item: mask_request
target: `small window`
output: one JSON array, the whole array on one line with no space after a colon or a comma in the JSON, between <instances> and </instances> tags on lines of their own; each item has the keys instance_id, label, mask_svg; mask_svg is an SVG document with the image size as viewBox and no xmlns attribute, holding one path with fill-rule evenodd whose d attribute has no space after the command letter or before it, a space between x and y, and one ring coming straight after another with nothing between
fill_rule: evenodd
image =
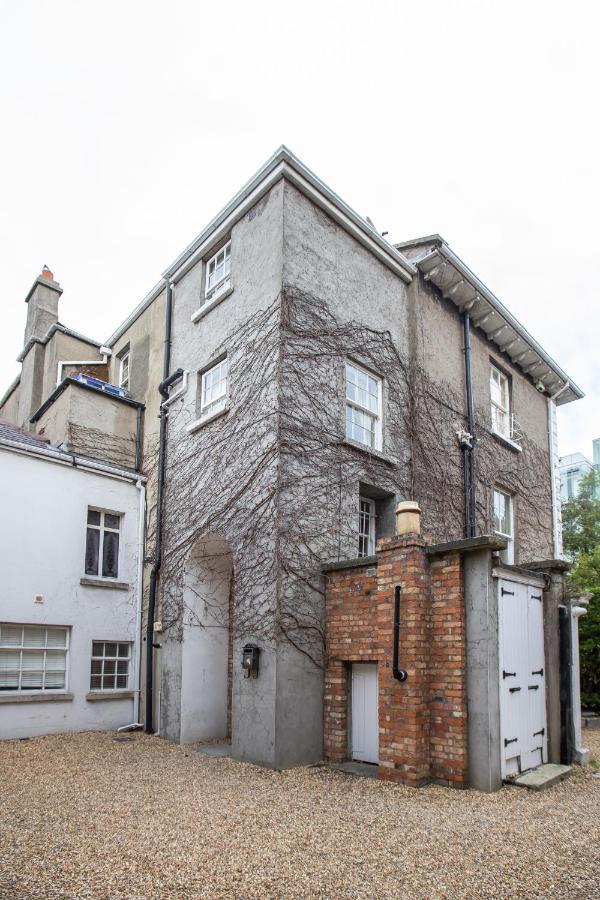
<instances>
[{"instance_id":1,"label":"small window","mask_svg":"<svg viewBox=\"0 0 600 900\"><path fill-rule=\"evenodd\" d=\"M92 646L90 685L90 690L127 690L129 686L129 677L131 654L131 643L123 642L93 641Z\"/></svg>"},{"instance_id":2,"label":"small window","mask_svg":"<svg viewBox=\"0 0 600 900\"><path fill-rule=\"evenodd\" d=\"M118 578L118 572L121 515L91 508L88 509L85 562L85 574L108 578Z\"/></svg>"},{"instance_id":3,"label":"small window","mask_svg":"<svg viewBox=\"0 0 600 900\"><path fill-rule=\"evenodd\" d=\"M510 439L512 435L512 426L510 410L510 401L509 378L492 364L491 368L490 379L492 430L505 437Z\"/></svg>"},{"instance_id":4,"label":"small window","mask_svg":"<svg viewBox=\"0 0 600 900\"><path fill-rule=\"evenodd\" d=\"M507 538L508 542L506 550L502 552L501 557L504 562L508 564L514 564L514 528L513 499L511 495L495 487L493 494L493 502L494 524L495 532L501 536Z\"/></svg>"},{"instance_id":5,"label":"small window","mask_svg":"<svg viewBox=\"0 0 600 900\"><path fill-rule=\"evenodd\" d=\"M0 692L40 692L65 690L66 684L68 641L68 629L63 627L27 625L0 623Z\"/></svg>"},{"instance_id":6,"label":"small window","mask_svg":"<svg viewBox=\"0 0 600 900\"><path fill-rule=\"evenodd\" d=\"M381 450L382 438L381 408L382 404L382 380L352 363L346 362L346 437L377 450Z\"/></svg>"},{"instance_id":7,"label":"small window","mask_svg":"<svg viewBox=\"0 0 600 900\"><path fill-rule=\"evenodd\" d=\"M201 392L200 419L209 417L225 409L227 401L228 383L228 359L224 359L201 374Z\"/></svg>"},{"instance_id":8,"label":"small window","mask_svg":"<svg viewBox=\"0 0 600 900\"><path fill-rule=\"evenodd\" d=\"M376 514L376 505L374 500L369 498L359 497L359 540L358 557L365 557L375 554Z\"/></svg>"},{"instance_id":9,"label":"small window","mask_svg":"<svg viewBox=\"0 0 600 900\"><path fill-rule=\"evenodd\" d=\"M130 351L128 349L119 359L119 379L118 386L123 388L129 390L130 359Z\"/></svg>"},{"instance_id":10,"label":"small window","mask_svg":"<svg viewBox=\"0 0 600 900\"><path fill-rule=\"evenodd\" d=\"M230 287L230 271L231 249L231 241L228 241L222 248L210 258L206 264L205 295L205 304L214 299Z\"/></svg>"}]
</instances>

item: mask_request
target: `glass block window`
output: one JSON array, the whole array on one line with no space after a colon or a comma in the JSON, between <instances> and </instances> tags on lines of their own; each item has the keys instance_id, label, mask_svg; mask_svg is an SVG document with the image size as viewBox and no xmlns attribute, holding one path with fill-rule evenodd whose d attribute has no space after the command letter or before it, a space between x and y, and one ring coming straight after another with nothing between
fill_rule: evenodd
<instances>
[{"instance_id":1,"label":"glass block window","mask_svg":"<svg viewBox=\"0 0 600 900\"><path fill-rule=\"evenodd\" d=\"M346 437L374 449L380 450L382 443L382 427L381 417L382 395L382 380L352 363L346 362Z\"/></svg>"},{"instance_id":2,"label":"glass block window","mask_svg":"<svg viewBox=\"0 0 600 900\"><path fill-rule=\"evenodd\" d=\"M38 692L64 690L66 685L67 660L69 631L66 627L40 626L0 623L0 691L19 692Z\"/></svg>"},{"instance_id":3,"label":"glass block window","mask_svg":"<svg viewBox=\"0 0 600 900\"><path fill-rule=\"evenodd\" d=\"M94 641L92 647L90 690L127 690L129 686L129 676L131 656L131 642L116 642Z\"/></svg>"},{"instance_id":4,"label":"glass block window","mask_svg":"<svg viewBox=\"0 0 600 900\"><path fill-rule=\"evenodd\" d=\"M110 578L118 578L119 550L121 515L95 509L89 508L87 518L86 550L85 557L85 574L95 576Z\"/></svg>"},{"instance_id":5,"label":"glass block window","mask_svg":"<svg viewBox=\"0 0 600 900\"><path fill-rule=\"evenodd\" d=\"M509 381L508 377L494 366L491 365L490 381L492 429L507 438L511 438L512 427L511 426Z\"/></svg>"},{"instance_id":6,"label":"glass block window","mask_svg":"<svg viewBox=\"0 0 600 900\"><path fill-rule=\"evenodd\" d=\"M374 500L367 498L359 497L359 542L358 557L364 557L373 555L375 551L375 535L376 513L376 505Z\"/></svg>"},{"instance_id":7,"label":"glass block window","mask_svg":"<svg viewBox=\"0 0 600 900\"><path fill-rule=\"evenodd\" d=\"M215 298L230 287L230 280L231 240L209 259L206 266L205 303Z\"/></svg>"},{"instance_id":8,"label":"glass block window","mask_svg":"<svg viewBox=\"0 0 600 900\"><path fill-rule=\"evenodd\" d=\"M496 487L493 492L493 503L494 525L495 532L501 536L506 537L508 541L506 550L502 552L501 556L504 562L508 564L514 564L514 534L513 511L513 499L511 495Z\"/></svg>"},{"instance_id":9,"label":"glass block window","mask_svg":"<svg viewBox=\"0 0 600 900\"><path fill-rule=\"evenodd\" d=\"M224 409L227 401L228 379L228 361L225 359L201 374L201 402L200 417L203 418L214 414Z\"/></svg>"}]
</instances>

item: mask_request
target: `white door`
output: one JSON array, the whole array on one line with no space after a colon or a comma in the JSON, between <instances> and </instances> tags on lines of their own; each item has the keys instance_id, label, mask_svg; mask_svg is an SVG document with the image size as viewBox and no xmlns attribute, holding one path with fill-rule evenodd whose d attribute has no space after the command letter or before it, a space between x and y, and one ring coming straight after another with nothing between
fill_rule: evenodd
<instances>
[{"instance_id":1,"label":"white door","mask_svg":"<svg viewBox=\"0 0 600 900\"><path fill-rule=\"evenodd\" d=\"M500 695L502 770L503 777L533 768L547 760L543 620L542 588L538 586L499 578L498 585L499 636L500 648Z\"/></svg>"},{"instance_id":2,"label":"white door","mask_svg":"<svg viewBox=\"0 0 600 900\"><path fill-rule=\"evenodd\" d=\"M359 761L379 764L378 697L378 688L377 665L361 663L352 665L351 700L351 719L352 759Z\"/></svg>"}]
</instances>

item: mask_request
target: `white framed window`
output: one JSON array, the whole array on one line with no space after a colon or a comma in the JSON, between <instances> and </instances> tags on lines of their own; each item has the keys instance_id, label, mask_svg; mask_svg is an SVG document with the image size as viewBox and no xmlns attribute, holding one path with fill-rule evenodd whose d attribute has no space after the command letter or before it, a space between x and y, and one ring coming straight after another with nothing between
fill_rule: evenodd
<instances>
[{"instance_id":1,"label":"white framed window","mask_svg":"<svg viewBox=\"0 0 600 900\"><path fill-rule=\"evenodd\" d=\"M127 642L93 641L92 646L90 681L90 689L96 691L129 690L129 681L132 643Z\"/></svg>"},{"instance_id":2,"label":"white framed window","mask_svg":"<svg viewBox=\"0 0 600 900\"><path fill-rule=\"evenodd\" d=\"M359 538L358 557L365 557L375 554L376 505L374 500L360 496L359 499Z\"/></svg>"},{"instance_id":3,"label":"white framed window","mask_svg":"<svg viewBox=\"0 0 600 900\"><path fill-rule=\"evenodd\" d=\"M120 514L92 508L88 508L87 522L85 562L85 574L106 578L117 578L119 567L119 553L121 518Z\"/></svg>"},{"instance_id":4,"label":"white framed window","mask_svg":"<svg viewBox=\"0 0 600 900\"><path fill-rule=\"evenodd\" d=\"M492 430L504 437L511 439L512 435L512 427L510 405L510 387L508 377L501 371L493 365L491 365L490 374L490 385L491 407Z\"/></svg>"},{"instance_id":5,"label":"white framed window","mask_svg":"<svg viewBox=\"0 0 600 900\"><path fill-rule=\"evenodd\" d=\"M119 377L118 386L123 388L129 390L130 360L130 351L128 348L119 359Z\"/></svg>"},{"instance_id":6,"label":"white framed window","mask_svg":"<svg viewBox=\"0 0 600 900\"><path fill-rule=\"evenodd\" d=\"M204 303L207 303L215 299L222 293L230 287L231 241L229 241L224 245L206 262L205 293Z\"/></svg>"},{"instance_id":7,"label":"white framed window","mask_svg":"<svg viewBox=\"0 0 600 900\"><path fill-rule=\"evenodd\" d=\"M506 538L508 542L506 550L502 552L501 557L506 564L514 564L514 512L513 497L508 493L498 488L494 488L493 495L493 503L494 525L495 532L499 535Z\"/></svg>"},{"instance_id":8,"label":"white framed window","mask_svg":"<svg viewBox=\"0 0 600 900\"><path fill-rule=\"evenodd\" d=\"M227 401L228 385L228 360L225 358L218 363L201 374L201 391L200 414L201 419L209 417L225 409Z\"/></svg>"},{"instance_id":9,"label":"white framed window","mask_svg":"<svg viewBox=\"0 0 600 900\"><path fill-rule=\"evenodd\" d=\"M67 659L69 643L69 629L65 627L0 623L0 692L32 692L59 691L66 689L67 669Z\"/></svg>"},{"instance_id":10,"label":"white framed window","mask_svg":"<svg viewBox=\"0 0 600 900\"><path fill-rule=\"evenodd\" d=\"M382 380L353 363L346 361L346 437L377 450L382 450Z\"/></svg>"}]
</instances>

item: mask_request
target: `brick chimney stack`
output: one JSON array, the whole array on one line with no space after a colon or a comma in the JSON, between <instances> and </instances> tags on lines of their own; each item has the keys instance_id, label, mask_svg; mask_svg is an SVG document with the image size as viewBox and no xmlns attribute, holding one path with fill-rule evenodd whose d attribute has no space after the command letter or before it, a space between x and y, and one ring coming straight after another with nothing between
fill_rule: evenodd
<instances>
[{"instance_id":1,"label":"brick chimney stack","mask_svg":"<svg viewBox=\"0 0 600 900\"><path fill-rule=\"evenodd\" d=\"M42 339L52 325L58 322L58 301L62 292L61 286L55 281L52 271L45 265L33 284L25 299L28 306L24 341L26 345L31 338Z\"/></svg>"}]
</instances>

